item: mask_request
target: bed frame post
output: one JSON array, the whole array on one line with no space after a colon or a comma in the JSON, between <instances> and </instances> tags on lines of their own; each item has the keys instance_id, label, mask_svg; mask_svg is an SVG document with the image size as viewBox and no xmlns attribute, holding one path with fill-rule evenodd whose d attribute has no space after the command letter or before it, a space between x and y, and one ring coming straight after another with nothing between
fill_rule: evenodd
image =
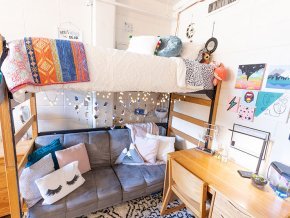
<instances>
[{"instance_id":1,"label":"bed frame post","mask_svg":"<svg viewBox=\"0 0 290 218\"><path fill-rule=\"evenodd\" d=\"M32 93L30 99L30 104L31 116L33 116L34 117L32 125L32 138L35 139L38 135L38 128L37 115L36 98L36 94L34 93Z\"/></svg>"},{"instance_id":2,"label":"bed frame post","mask_svg":"<svg viewBox=\"0 0 290 218\"><path fill-rule=\"evenodd\" d=\"M213 97L210 109L209 121L207 122L212 125L215 125L217 112L218 105L220 93L221 87L222 82L220 80L215 88L214 93L214 97ZM209 126L210 130L209 131L210 138L213 138L214 134L214 131L211 127L213 126ZM208 149L211 149L212 145L212 140L209 140L209 142L205 144Z\"/></svg>"},{"instance_id":3,"label":"bed frame post","mask_svg":"<svg viewBox=\"0 0 290 218\"><path fill-rule=\"evenodd\" d=\"M10 212L12 218L21 218L21 207L19 190L18 179L18 175L16 150L14 136L14 126L10 101L8 97L8 91L6 88L4 99L0 106L0 112L1 126L3 142L4 156L5 158L6 176L7 185L9 198Z\"/></svg>"}]
</instances>

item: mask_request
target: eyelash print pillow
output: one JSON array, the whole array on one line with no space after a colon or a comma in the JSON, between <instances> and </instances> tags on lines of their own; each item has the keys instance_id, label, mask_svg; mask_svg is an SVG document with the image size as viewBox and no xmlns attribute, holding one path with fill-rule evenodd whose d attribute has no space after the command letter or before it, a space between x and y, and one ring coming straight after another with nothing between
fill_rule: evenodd
<instances>
[{"instance_id":1,"label":"eyelash print pillow","mask_svg":"<svg viewBox=\"0 0 290 218\"><path fill-rule=\"evenodd\" d=\"M85 180L82 176L78 168L78 161L75 161L63 167L58 170L51 173L41 178L36 180L35 182L40 192L42 197L44 198L43 205L48 205L52 204L61 199L82 185L85 181Z\"/></svg>"}]
</instances>

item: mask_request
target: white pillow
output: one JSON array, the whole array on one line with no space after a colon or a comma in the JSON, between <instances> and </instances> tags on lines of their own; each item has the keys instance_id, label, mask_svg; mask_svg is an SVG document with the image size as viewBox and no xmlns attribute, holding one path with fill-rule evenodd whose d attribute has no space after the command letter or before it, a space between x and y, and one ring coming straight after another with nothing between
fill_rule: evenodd
<instances>
[{"instance_id":1,"label":"white pillow","mask_svg":"<svg viewBox=\"0 0 290 218\"><path fill-rule=\"evenodd\" d=\"M36 185L37 185L42 197L44 198L43 205L49 205L61 199L76 189L80 186L85 182L85 180L82 176L78 168L78 161L75 161L71 163L35 181Z\"/></svg>"},{"instance_id":2,"label":"white pillow","mask_svg":"<svg viewBox=\"0 0 290 218\"><path fill-rule=\"evenodd\" d=\"M175 137L158 136L147 133L146 136L148 138L159 140L159 147L157 155L157 160L167 161L167 154L175 151L174 142L175 144Z\"/></svg>"},{"instance_id":3,"label":"white pillow","mask_svg":"<svg viewBox=\"0 0 290 218\"><path fill-rule=\"evenodd\" d=\"M140 54L153 55L156 49L157 44L159 40L159 37L155 36L133 36L130 40L129 46L127 50L127 51Z\"/></svg>"},{"instance_id":4,"label":"white pillow","mask_svg":"<svg viewBox=\"0 0 290 218\"><path fill-rule=\"evenodd\" d=\"M146 162L153 163L153 164L157 162L156 161L158 150L159 145L158 140L154 139L146 138L136 137L135 143L136 147L143 158Z\"/></svg>"}]
</instances>

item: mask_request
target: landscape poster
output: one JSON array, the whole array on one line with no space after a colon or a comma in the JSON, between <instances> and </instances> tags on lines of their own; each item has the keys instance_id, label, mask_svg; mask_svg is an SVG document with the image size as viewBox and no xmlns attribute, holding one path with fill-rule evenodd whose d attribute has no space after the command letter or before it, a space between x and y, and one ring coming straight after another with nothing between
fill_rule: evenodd
<instances>
[{"instance_id":1,"label":"landscape poster","mask_svg":"<svg viewBox=\"0 0 290 218\"><path fill-rule=\"evenodd\" d=\"M269 73L267 78L266 87L266 88L283 89L290 89L290 65L287 65L283 66L270 66L269 69Z\"/></svg>"}]
</instances>

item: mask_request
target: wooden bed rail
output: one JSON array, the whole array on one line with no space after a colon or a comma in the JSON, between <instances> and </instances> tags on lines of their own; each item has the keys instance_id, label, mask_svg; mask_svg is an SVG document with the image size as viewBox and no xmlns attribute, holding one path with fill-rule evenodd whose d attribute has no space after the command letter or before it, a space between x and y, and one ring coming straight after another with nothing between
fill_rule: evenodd
<instances>
[{"instance_id":1,"label":"wooden bed rail","mask_svg":"<svg viewBox=\"0 0 290 218\"><path fill-rule=\"evenodd\" d=\"M215 125L217 111L220 92L221 86L221 82L219 82L215 90L215 95L213 99L206 99L185 95L173 93L171 96L171 101L169 110L168 123L168 129L167 134L168 136L172 134L180 137L187 141L191 142L195 145L199 145L204 146L205 144L198 139L183 132L172 127L172 121L173 117L175 117L187 122L201 127L205 127L205 124L209 123ZM196 104L204 106L210 107L210 111L209 118L207 121L195 118L179 112L174 111L174 107L175 101L182 101ZM210 140L208 144L208 148L211 148L212 144L212 140ZM210 131L209 135L212 137L214 133L213 131Z\"/></svg>"}]
</instances>

